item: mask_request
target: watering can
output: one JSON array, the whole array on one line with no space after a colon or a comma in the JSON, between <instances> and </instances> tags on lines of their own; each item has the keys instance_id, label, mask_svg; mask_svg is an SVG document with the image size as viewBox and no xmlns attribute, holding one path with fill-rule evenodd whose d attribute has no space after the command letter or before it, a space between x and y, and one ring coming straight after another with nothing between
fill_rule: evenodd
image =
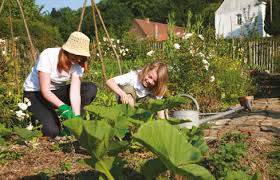
<instances>
[{"instance_id":1,"label":"watering can","mask_svg":"<svg viewBox=\"0 0 280 180\"><path fill-rule=\"evenodd\" d=\"M193 125L197 127L202 124L225 116L236 112L244 109L247 110L251 111L252 109L252 103L253 97L251 96L247 96L241 97L239 98L240 106L237 106L230 109L224 112L208 113L200 113L199 111L199 107L198 103L196 99L190 95L186 94L181 94L180 96L189 98L190 99L194 102L196 109L197 110L182 110L174 111L172 117L174 118L186 120L190 120L190 122L187 122L179 124L179 127L182 128L187 128L191 129ZM206 115L212 115L205 118L200 119L199 116L204 116Z\"/></svg>"}]
</instances>

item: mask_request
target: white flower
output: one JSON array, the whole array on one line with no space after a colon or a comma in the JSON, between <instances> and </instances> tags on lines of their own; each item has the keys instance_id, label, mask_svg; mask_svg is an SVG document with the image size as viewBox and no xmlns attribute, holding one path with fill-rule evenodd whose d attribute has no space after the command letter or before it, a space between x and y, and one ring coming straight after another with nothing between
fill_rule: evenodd
<instances>
[{"instance_id":1,"label":"white flower","mask_svg":"<svg viewBox=\"0 0 280 180\"><path fill-rule=\"evenodd\" d=\"M125 48L125 51L128 52L129 51L128 48Z\"/></svg>"},{"instance_id":2,"label":"white flower","mask_svg":"<svg viewBox=\"0 0 280 180\"><path fill-rule=\"evenodd\" d=\"M25 102L28 107L31 106L31 103L29 99L25 97L24 100L24 104Z\"/></svg>"},{"instance_id":3,"label":"white flower","mask_svg":"<svg viewBox=\"0 0 280 180\"><path fill-rule=\"evenodd\" d=\"M121 55L125 56L127 54L125 52Z\"/></svg>"},{"instance_id":4,"label":"white flower","mask_svg":"<svg viewBox=\"0 0 280 180\"><path fill-rule=\"evenodd\" d=\"M22 110L24 111L27 110L28 106L27 104L23 103L18 103L18 107Z\"/></svg>"},{"instance_id":5,"label":"white flower","mask_svg":"<svg viewBox=\"0 0 280 180\"><path fill-rule=\"evenodd\" d=\"M199 52L198 54L199 56L204 58L205 56L203 53Z\"/></svg>"},{"instance_id":6,"label":"white flower","mask_svg":"<svg viewBox=\"0 0 280 180\"><path fill-rule=\"evenodd\" d=\"M204 59L203 58L202 63L205 64L210 65L208 61Z\"/></svg>"},{"instance_id":7,"label":"white flower","mask_svg":"<svg viewBox=\"0 0 280 180\"><path fill-rule=\"evenodd\" d=\"M116 45L113 45L113 48L116 48Z\"/></svg>"},{"instance_id":8,"label":"white flower","mask_svg":"<svg viewBox=\"0 0 280 180\"><path fill-rule=\"evenodd\" d=\"M205 40L204 39L203 35L199 34L198 36L201 40Z\"/></svg>"},{"instance_id":9,"label":"white flower","mask_svg":"<svg viewBox=\"0 0 280 180\"><path fill-rule=\"evenodd\" d=\"M180 35L182 33L178 32L177 31L176 35Z\"/></svg>"},{"instance_id":10,"label":"white flower","mask_svg":"<svg viewBox=\"0 0 280 180\"><path fill-rule=\"evenodd\" d=\"M118 45L120 42L119 38L116 42L117 42Z\"/></svg>"},{"instance_id":11,"label":"white flower","mask_svg":"<svg viewBox=\"0 0 280 180\"><path fill-rule=\"evenodd\" d=\"M215 77L212 75L210 78L210 82L214 82L215 81Z\"/></svg>"},{"instance_id":12,"label":"white flower","mask_svg":"<svg viewBox=\"0 0 280 180\"><path fill-rule=\"evenodd\" d=\"M23 119L26 114L22 112L24 111L20 110L18 111L16 111L16 116L21 119Z\"/></svg>"},{"instance_id":13,"label":"white flower","mask_svg":"<svg viewBox=\"0 0 280 180\"><path fill-rule=\"evenodd\" d=\"M99 53L95 54L99 57Z\"/></svg>"},{"instance_id":14,"label":"white flower","mask_svg":"<svg viewBox=\"0 0 280 180\"><path fill-rule=\"evenodd\" d=\"M156 53L154 52L156 51L152 50L148 52L147 51L147 56L152 56L152 54Z\"/></svg>"},{"instance_id":15,"label":"white flower","mask_svg":"<svg viewBox=\"0 0 280 180\"><path fill-rule=\"evenodd\" d=\"M176 43L173 45L175 49L180 49L180 45L177 43Z\"/></svg>"},{"instance_id":16,"label":"white flower","mask_svg":"<svg viewBox=\"0 0 280 180\"><path fill-rule=\"evenodd\" d=\"M112 43L114 40L112 37L111 39Z\"/></svg>"},{"instance_id":17,"label":"white flower","mask_svg":"<svg viewBox=\"0 0 280 180\"><path fill-rule=\"evenodd\" d=\"M4 49L2 52L2 55L6 56L4 55L6 55L6 51Z\"/></svg>"},{"instance_id":18,"label":"white flower","mask_svg":"<svg viewBox=\"0 0 280 180\"><path fill-rule=\"evenodd\" d=\"M119 50L120 55L123 51L122 49L119 49Z\"/></svg>"},{"instance_id":19,"label":"white flower","mask_svg":"<svg viewBox=\"0 0 280 180\"><path fill-rule=\"evenodd\" d=\"M101 45L101 42L98 42L99 45Z\"/></svg>"},{"instance_id":20,"label":"white flower","mask_svg":"<svg viewBox=\"0 0 280 180\"><path fill-rule=\"evenodd\" d=\"M31 121L28 126L26 128L27 130L32 131L33 127Z\"/></svg>"},{"instance_id":21,"label":"white flower","mask_svg":"<svg viewBox=\"0 0 280 180\"><path fill-rule=\"evenodd\" d=\"M107 38L105 37L103 37L103 41L106 42L107 40Z\"/></svg>"},{"instance_id":22,"label":"white flower","mask_svg":"<svg viewBox=\"0 0 280 180\"><path fill-rule=\"evenodd\" d=\"M188 39L189 38L194 34L192 33L187 33L181 38L184 40Z\"/></svg>"},{"instance_id":23,"label":"white flower","mask_svg":"<svg viewBox=\"0 0 280 180\"><path fill-rule=\"evenodd\" d=\"M206 63L204 67L208 72L209 68L209 65L207 64Z\"/></svg>"}]
</instances>

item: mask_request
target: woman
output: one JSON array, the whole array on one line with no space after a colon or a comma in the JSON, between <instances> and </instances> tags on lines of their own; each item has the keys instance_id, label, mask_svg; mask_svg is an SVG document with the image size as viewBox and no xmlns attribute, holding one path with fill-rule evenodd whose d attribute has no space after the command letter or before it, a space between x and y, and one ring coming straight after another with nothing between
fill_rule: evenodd
<instances>
[{"instance_id":1,"label":"woman","mask_svg":"<svg viewBox=\"0 0 280 180\"><path fill-rule=\"evenodd\" d=\"M39 56L34 67L33 67L31 72L25 81L24 86L24 97L28 98L31 102L31 106L29 107L29 111L32 112L32 121L37 120L42 123L42 131L44 136L56 137L61 129L60 125L59 116L63 119L67 119L82 115L81 111L84 106L90 104L95 97L97 89L94 83L86 82L81 82L84 70L87 70L87 59L90 55L89 50L89 44L90 40L87 36L80 32L73 32L69 37L66 43L60 48L49 48L43 51ZM58 115L57 115L54 108L58 108ZM70 80L70 86L65 84Z\"/></svg>"},{"instance_id":2,"label":"woman","mask_svg":"<svg viewBox=\"0 0 280 180\"><path fill-rule=\"evenodd\" d=\"M138 99L145 97L150 95L158 99L161 99L165 93L167 89L167 85L168 77L167 66L163 63L158 61L149 64L145 66L142 70L132 71L126 74L122 75L109 79L106 83L110 89L114 91L119 97L120 103L128 104L133 107ZM164 118L164 113L165 112L161 111L157 113L160 118Z\"/></svg>"}]
</instances>

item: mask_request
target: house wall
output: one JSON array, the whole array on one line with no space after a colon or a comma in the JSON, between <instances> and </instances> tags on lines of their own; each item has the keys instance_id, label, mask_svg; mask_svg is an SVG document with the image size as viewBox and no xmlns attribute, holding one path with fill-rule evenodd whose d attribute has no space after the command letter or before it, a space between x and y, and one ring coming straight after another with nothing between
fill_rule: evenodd
<instances>
[{"instance_id":1,"label":"house wall","mask_svg":"<svg viewBox=\"0 0 280 180\"><path fill-rule=\"evenodd\" d=\"M265 9L266 5L264 2L257 4L256 6L254 2L249 5L249 4L244 7L239 7L239 8L232 11L226 12L217 11L215 15L215 24L216 34L217 36L221 36L225 38L230 38L235 37L246 36L251 32L255 30L258 32L261 37L265 37L268 36L264 30ZM241 18L242 22L240 26L237 22L237 14L241 14Z\"/></svg>"}]
</instances>

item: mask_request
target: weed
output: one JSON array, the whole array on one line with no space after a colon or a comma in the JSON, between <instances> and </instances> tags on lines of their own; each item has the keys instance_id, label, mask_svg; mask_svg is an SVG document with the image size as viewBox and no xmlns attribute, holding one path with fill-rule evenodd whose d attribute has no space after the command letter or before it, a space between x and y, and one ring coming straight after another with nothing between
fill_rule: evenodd
<instances>
[{"instance_id":1,"label":"weed","mask_svg":"<svg viewBox=\"0 0 280 180\"><path fill-rule=\"evenodd\" d=\"M247 144L245 140L247 139L247 136L243 134L235 133L228 133L221 139L220 144L218 148L214 153L210 154L209 161L209 169L212 169L212 173L217 177L225 177L229 171L233 171L246 170L240 163L240 158L244 156L246 152Z\"/></svg>"},{"instance_id":2,"label":"weed","mask_svg":"<svg viewBox=\"0 0 280 180\"><path fill-rule=\"evenodd\" d=\"M16 160L23 156L24 154L19 152L9 151L0 151L0 164L2 164L6 162L4 161L12 160Z\"/></svg>"}]
</instances>

